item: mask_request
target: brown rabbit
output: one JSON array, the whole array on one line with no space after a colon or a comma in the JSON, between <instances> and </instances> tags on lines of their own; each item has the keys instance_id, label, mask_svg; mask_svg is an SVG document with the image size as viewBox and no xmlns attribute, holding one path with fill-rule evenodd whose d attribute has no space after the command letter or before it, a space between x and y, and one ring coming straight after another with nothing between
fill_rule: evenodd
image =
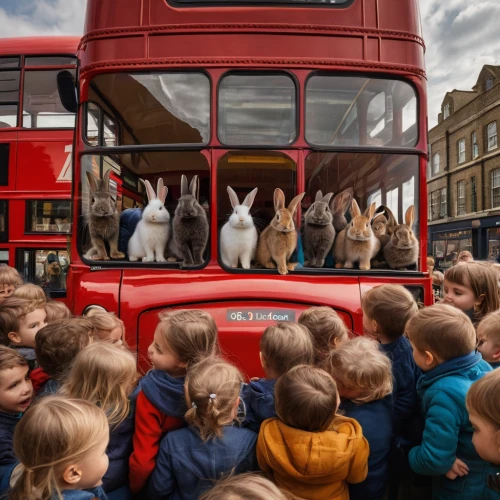
<instances>
[{"instance_id":1,"label":"brown rabbit","mask_svg":"<svg viewBox=\"0 0 500 500\"><path fill-rule=\"evenodd\" d=\"M330 204L333 217L333 225L335 229L336 233L338 233L344 229L347 225L347 220L345 214L351 204L353 197L353 188L349 188L336 195L333 199Z\"/></svg>"},{"instance_id":2,"label":"brown rabbit","mask_svg":"<svg viewBox=\"0 0 500 500\"><path fill-rule=\"evenodd\" d=\"M405 270L409 267L417 264L419 251L419 243L412 230L414 222L415 207L412 204L407 210L405 216L405 224L401 224L396 227L392 235L390 240L384 248L384 257L391 269Z\"/></svg>"},{"instance_id":3,"label":"brown rabbit","mask_svg":"<svg viewBox=\"0 0 500 500\"><path fill-rule=\"evenodd\" d=\"M387 206L381 205L376 212L379 212L375 216L372 221L372 228L375 235L380 241L383 248L387 244L397 225L397 221L392 212Z\"/></svg>"},{"instance_id":4,"label":"brown rabbit","mask_svg":"<svg viewBox=\"0 0 500 500\"><path fill-rule=\"evenodd\" d=\"M372 203L362 215L356 200L353 199L350 210L352 218L351 222L338 236L335 242L333 251L336 262L336 268L343 268L352 269L355 262L359 262L359 270L370 270L370 260L379 252L381 246L380 242L374 234L370 224L375 212L376 204Z\"/></svg>"},{"instance_id":5,"label":"brown rabbit","mask_svg":"<svg viewBox=\"0 0 500 500\"><path fill-rule=\"evenodd\" d=\"M86 172L89 184L89 210L87 216L89 230L92 246L87 252L85 257L94 260L104 260L117 259L124 259L125 255L118 250L119 226L119 215L116 208L116 203L110 193L110 179L111 169L106 171L102 180L98 178L91 172ZM106 252L105 241L109 242L110 252L110 258Z\"/></svg>"},{"instance_id":6,"label":"brown rabbit","mask_svg":"<svg viewBox=\"0 0 500 500\"><path fill-rule=\"evenodd\" d=\"M291 263L289 260L297 245L297 233L294 222L294 217L301 201L306 193L302 193L293 198L288 207L289 208L285 208L285 197L282 189L275 189L274 196L274 206L276 214L269 225L261 234L258 245L256 255L256 260L264 267L270 269L278 268L279 273L283 275L296 268L297 263Z\"/></svg>"}]
</instances>

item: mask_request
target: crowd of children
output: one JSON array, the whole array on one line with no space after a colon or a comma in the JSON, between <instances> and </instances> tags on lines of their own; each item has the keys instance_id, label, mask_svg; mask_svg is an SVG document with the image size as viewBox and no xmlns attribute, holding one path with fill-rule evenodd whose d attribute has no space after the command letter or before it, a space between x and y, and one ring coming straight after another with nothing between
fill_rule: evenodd
<instances>
[{"instance_id":1,"label":"crowd of children","mask_svg":"<svg viewBox=\"0 0 500 500\"><path fill-rule=\"evenodd\" d=\"M465 261L447 270L443 279L444 299L438 304L422 309L408 290L399 285L381 285L364 292L361 302L364 336L353 335L336 312L328 307L312 307L302 313L297 323L283 322L265 328L260 341L260 359L265 377L247 380L237 367L223 359L214 318L202 310L179 310L162 312L148 352L153 368L140 378L135 358L126 345L123 321L110 313L92 309L85 317L73 317L64 304L47 300L39 286L23 284L14 269L0 266L0 493L13 500L125 500L134 498L158 500L282 500L286 499L335 500L458 499L500 499L500 369L500 310L498 277L490 266Z\"/></svg>"}]
</instances>

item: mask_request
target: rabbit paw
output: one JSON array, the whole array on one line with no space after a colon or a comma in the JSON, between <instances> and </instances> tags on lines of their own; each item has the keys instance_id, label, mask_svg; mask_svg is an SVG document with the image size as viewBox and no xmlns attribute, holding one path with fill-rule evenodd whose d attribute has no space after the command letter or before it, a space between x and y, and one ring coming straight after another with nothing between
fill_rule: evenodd
<instances>
[{"instance_id":1,"label":"rabbit paw","mask_svg":"<svg viewBox=\"0 0 500 500\"><path fill-rule=\"evenodd\" d=\"M96 260L96 261L100 260L104 260L105 261L110 260L110 259L107 254L99 255L101 254L97 254L90 256L91 261L92 260Z\"/></svg>"},{"instance_id":2,"label":"rabbit paw","mask_svg":"<svg viewBox=\"0 0 500 500\"><path fill-rule=\"evenodd\" d=\"M353 269L353 263L349 262L345 262L343 267L347 269Z\"/></svg>"},{"instance_id":3,"label":"rabbit paw","mask_svg":"<svg viewBox=\"0 0 500 500\"><path fill-rule=\"evenodd\" d=\"M132 262L136 262L140 259L137 257L133 256L129 256L129 261Z\"/></svg>"},{"instance_id":4,"label":"rabbit paw","mask_svg":"<svg viewBox=\"0 0 500 500\"><path fill-rule=\"evenodd\" d=\"M278 270L279 274L284 275L288 274L288 272L287 267L283 268L282 267L278 267Z\"/></svg>"},{"instance_id":5,"label":"rabbit paw","mask_svg":"<svg viewBox=\"0 0 500 500\"><path fill-rule=\"evenodd\" d=\"M177 262L178 259L175 257L168 257L167 260L169 262Z\"/></svg>"},{"instance_id":6,"label":"rabbit paw","mask_svg":"<svg viewBox=\"0 0 500 500\"><path fill-rule=\"evenodd\" d=\"M154 262L154 257L148 257L146 256L142 258L142 262Z\"/></svg>"},{"instance_id":7,"label":"rabbit paw","mask_svg":"<svg viewBox=\"0 0 500 500\"><path fill-rule=\"evenodd\" d=\"M297 265L297 263L293 263L289 262L288 264L287 262L287 269L290 271L296 270L295 269Z\"/></svg>"},{"instance_id":8,"label":"rabbit paw","mask_svg":"<svg viewBox=\"0 0 500 500\"><path fill-rule=\"evenodd\" d=\"M110 252L111 259L123 259L125 258L125 254L123 252L117 251L113 251L115 252Z\"/></svg>"},{"instance_id":9,"label":"rabbit paw","mask_svg":"<svg viewBox=\"0 0 500 500\"><path fill-rule=\"evenodd\" d=\"M268 262L263 264L266 269L275 269L276 267L277 266L273 263L275 262L270 261Z\"/></svg>"},{"instance_id":10,"label":"rabbit paw","mask_svg":"<svg viewBox=\"0 0 500 500\"><path fill-rule=\"evenodd\" d=\"M364 264L360 264L359 269L364 271L365 270L370 270L370 265Z\"/></svg>"},{"instance_id":11,"label":"rabbit paw","mask_svg":"<svg viewBox=\"0 0 500 500\"><path fill-rule=\"evenodd\" d=\"M336 263L335 266L336 269L339 269L344 267L342 263Z\"/></svg>"},{"instance_id":12,"label":"rabbit paw","mask_svg":"<svg viewBox=\"0 0 500 500\"><path fill-rule=\"evenodd\" d=\"M166 258L160 257L155 260L158 262L167 262L167 260L165 259Z\"/></svg>"}]
</instances>

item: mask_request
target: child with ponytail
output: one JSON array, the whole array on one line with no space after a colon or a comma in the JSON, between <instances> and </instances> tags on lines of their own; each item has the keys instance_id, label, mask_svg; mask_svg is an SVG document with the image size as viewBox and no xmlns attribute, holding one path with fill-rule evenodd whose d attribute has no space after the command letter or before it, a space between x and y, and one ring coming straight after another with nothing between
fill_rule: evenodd
<instances>
[{"instance_id":1,"label":"child with ponytail","mask_svg":"<svg viewBox=\"0 0 500 500\"><path fill-rule=\"evenodd\" d=\"M189 409L184 417L190 426L169 433L162 439L156 465L148 484L148 495L151 500L175 499L190 500L197 498L212 487L215 481L232 473L237 474L258 469L255 453L257 434L250 430L232 425L237 417L240 388L243 378L238 369L233 365L215 357L202 361L191 368L188 373L185 386L186 403Z\"/></svg>"}]
</instances>

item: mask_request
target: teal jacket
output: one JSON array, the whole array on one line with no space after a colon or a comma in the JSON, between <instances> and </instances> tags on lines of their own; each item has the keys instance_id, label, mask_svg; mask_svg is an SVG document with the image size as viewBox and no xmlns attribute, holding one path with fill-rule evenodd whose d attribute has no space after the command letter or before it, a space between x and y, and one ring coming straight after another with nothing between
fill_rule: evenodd
<instances>
[{"instance_id":1,"label":"teal jacket","mask_svg":"<svg viewBox=\"0 0 500 500\"><path fill-rule=\"evenodd\" d=\"M481 354L473 353L447 361L421 376L417 383L417 390L421 403L425 426L422 444L412 449L409 454L409 463L414 472L418 474L433 476L433 499L457 499L470 500L487 498L492 499L500 499L499 495L486 487L487 475L500 472L500 468L486 463L477 454L472 443L473 431L465 404L466 395L471 385L492 369L490 365L482 360ZM469 475L449 481L445 476L457 457L464 461L469 467Z\"/></svg>"}]
</instances>

